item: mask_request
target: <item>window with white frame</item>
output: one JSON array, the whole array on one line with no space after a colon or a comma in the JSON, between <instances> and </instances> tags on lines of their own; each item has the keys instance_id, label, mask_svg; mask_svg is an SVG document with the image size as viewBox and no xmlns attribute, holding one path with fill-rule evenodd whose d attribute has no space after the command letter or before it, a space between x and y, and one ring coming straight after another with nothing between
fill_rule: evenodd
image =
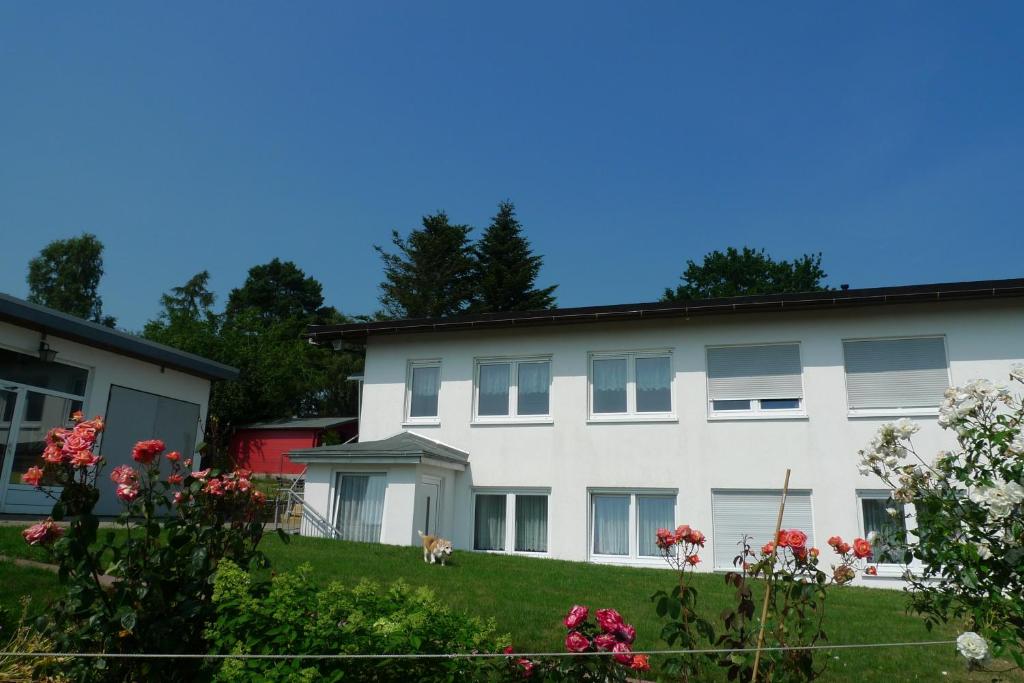
<instances>
[{"instance_id":1,"label":"window with white frame","mask_svg":"<svg viewBox=\"0 0 1024 683\"><path fill-rule=\"evenodd\" d=\"M478 491L474 497L474 550L515 553L546 553L548 549L548 495L547 491L516 490L512 491Z\"/></svg>"},{"instance_id":2,"label":"window with white frame","mask_svg":"<svg viewBox=\"0 0 1024 683\"><path fill-rule=\"evenodd\" d=\"M335 485L335 515L334 524L343 540L379 543L380 539L387 477L383 474L359 474L337 473Z\"/></svg>"},{"instance_id":3,"label":"window with white frame","mask_svg":"<svg viewBox=\"0 0 1024 683\"><path fill-rule=\"evenodd\" d=\"M707 347L707 380L709 415L729 417L746 416L773 417L804 414L802 372L799 344L795 343Z\"/></svg>"},{"instance_id":4,"label":"window with white frame","mask_svg":"<svg viewBox=\"0 0 1024 683\"><path fill-rule=\"evenodd\" d=\"M550 418L551 357L537 357L522 359L480 359L476 360L474 418L477 422L500 421L534 421Z\"/></svg>"},{"instance_id":5,"label":"window with white frame","mask_svg":"<svg viewBox=\"0 0 1024 683\"><path fill-rule=\"evenodd\" d=\"M894 500L890 491L881 491L858 491L857 496L862 535L871 542L873 552L872 561L881 564L905 565L907 545L907 510L905 505Z\"/></svg>"},{"instance_id":6,"label":"window with white frame","mask_svg":"<svg viewBox=\"0 0 1024 683\"><path fill-rule=\"evenodd\" d=\"M409 422L430 422L435 423L439 420L438 407L441 363L437 360L410 361L407 374L408 378L406 394L407 413L406 417Z\"/></svg>"},{"instance_id":7,"label":"window with white frame","mask_svg":"<svg viewBox=\"0 0 1024 683\"><path fill-rule=\"evenodd\" d=\"M674 417L673 404L673 392L674 376L671 351L653 351L649 352L595 353L590 354L590 419L644 418L653 419Z\"/></svg>"},{"instance_id":8,"label":"window with white frame","mask_svg":"<svg viewBox=\"0 0 1024 683\"><path fill-rule=\"evenodd\" d=\"M938 408L949 385L949 376L945 340L942 336L891 339L849 340L843 341L848 405L851 414L932 412Z\"/></svg>"},{"instance_id":9,"label":"window with white frame","mask_svg":"<svg viewBox=\"0 0 1024 683\"><path fill-rule=\"evenodd\" d=\"M592 491L590 498L591 557L600 561L633 561L657 558L661 555L655 543L657 530L661 528L675 528L675 509L677 493L668 491L636 491L630 492L606 491Z\"/></svg>"}]
</instances>

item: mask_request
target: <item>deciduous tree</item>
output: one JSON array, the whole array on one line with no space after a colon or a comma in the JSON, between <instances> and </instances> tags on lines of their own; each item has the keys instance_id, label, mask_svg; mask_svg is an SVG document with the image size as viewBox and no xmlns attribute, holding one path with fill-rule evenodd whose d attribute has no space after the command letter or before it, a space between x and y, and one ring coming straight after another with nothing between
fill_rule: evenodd
<instances>
[{"instance_id":1,"label":"deciduous tree","mask_svg":"<svg viewBox=\"0 0 1024 683\"><path fill-rule=\"evenodd\" d=\"M829 289L821 282L827 275L821 267L821 254L805 254L791 261L775 261L762 249L758 251L745 246L741 251L729 246L724 253L717 250L707 254L700 265L688 259L686 269L681 276L682 284L673 289L667 288L662 297L662 301L684 301L697 299L796 292L823 291Z\"/></svg>"},{"instance_id":2,"label":"deciduous tree","mask_svg":"<svg viewBox=\"0 0 1024 683\"><path fill-rule=\"evenodd\" d=\"M43 248L38 256L30 261L27 279L29 287L28 301L47 306L72 315L113 327L117 324L115 318L103 315L101 298L97 289L104 272L102 255L104 247L95 235L83 232L82 236L53 241Z\"/></svg>"}]
</instances>

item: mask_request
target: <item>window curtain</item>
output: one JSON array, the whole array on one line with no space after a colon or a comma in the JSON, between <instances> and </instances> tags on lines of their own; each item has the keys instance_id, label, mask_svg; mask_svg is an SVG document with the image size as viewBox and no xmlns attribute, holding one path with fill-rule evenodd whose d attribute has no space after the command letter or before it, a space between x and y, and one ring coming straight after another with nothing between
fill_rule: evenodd
<instances>
[{"instance_id":1,"label":"window curtain","mask_svg":"<svg viewBox=\"0 0 1024 683\"><path fill-rule=\"evenodd\" d=\"M483 364L479 366L478 407L477 414L483 416L493 416L508 415L509 403L510 368L509 364Z\"/></svg>"},{"instance_id":2,"label":"window curtain","mask_svg":"<svg viewBox=\"0 0 1024 683\"><path fill-rule=\"evenodd\" d=\"M593 509L593 529L594 543L593 550L594 554L615 555L629 555L629 541L628 534L630 498L625 495L594 495L592 499Z\"/></svg>"},{"instance_id":3,"label":"window curtain","mask_svg":"<svg viewBox=\"0 0 1024 683\"><path fill-rule=\"evenodd\" d=\"M517 382L518 386L517 411L518 415L548 415L549 409L550 363L546 362L519 363Z\"/></svg>"},{"instance_id":4,"label":"window curtain","mask_svg":"<svg viewBox=\"0 0 1024 683\"><path fill-rule=\"evenodd\" d=\"M627 365L626 359L594 359L593 364L593 413L624 413L627 409L626 387Z\"/></svg>"},{"instance_id":5,"label":"window curtain","mask_svg":"<svg viewBox=\"0 0 1024 683\"><path fill-rule=\"evenodd\" d=\"M410 417L436 417L438 413L438 400L440 367L414 367L412 371L412 383L411 394Z\"/></svg>"},{"instance_id":6,"label":"window curtain","mask_svg":"<svg viewBox=\"0 0 1024 683\"><path fill-rule=\"evenodd\" d=\"M863 517L865 536L875 534L873 540L874 560L881 563L895 563L902 564L906 538L904 510L903 505L895 502L891 499L869 498L862 498ZM886 510L891 507L900 511L897 517L890 516Z\"/></svg>"},{"instance_id":7,"label":"window curtain","mask_svg":"<svg viewBox=\"0 0 1024 683\"><path fill-rule=\"evenodd\" d=\"M540 495L516 495L516 532L515 551L547 552L548 497Z\"/></svg>"},{"instance_id":8,"label":"window curtain","mask_svg":"<svg viewBox=\"0 0 1024 683\"><path fill-rule=\"evenodd\" d=\"M336 519L335 525L341 533L341 537L346 540L376 543L380 541L381 524L384 504L385 477L380 475L365 476L339 475L341 481L338 486Z\"/></svg>"},{"instance_id":9,"label":"window curtain","mask_svg":"<svg viewBox=\"0 0 1024 683\"><path fill-rule=\"evenodd\" d=\"M674 529L675 498L668 496L638 496L638 538L639 556L660 556L660 551L655 543L657 530L661 528Z\"/></svg>"},{"instance_id":10,"label":"window curtain","mask_svg":"<svg viewBox=\"0 0 1024 683\"><path fill-rule=\"evenodd\" d=\"M479 550L505 550L506 497L503 493L499 495L476 495L474 549Z\"/></svg>"},{"instance_id":11,"label":"window curtain","mask_svg":"<svg viewBox=\"0 0 1024 683\"><path fill-rule=\"evenodd\" d=\"M671 412L671 359L667 357L656 357L652 358L636 358L637 412Z\"/></svg>"}]
</instances>

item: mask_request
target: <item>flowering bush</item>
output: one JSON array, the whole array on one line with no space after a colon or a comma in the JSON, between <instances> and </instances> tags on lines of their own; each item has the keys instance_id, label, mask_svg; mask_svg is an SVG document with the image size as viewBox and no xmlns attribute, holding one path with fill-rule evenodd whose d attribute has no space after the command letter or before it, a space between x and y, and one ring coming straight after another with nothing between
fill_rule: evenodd
<instances>
[{"instance_id":1,"label":"flowering bush","mask_svg":"<svg viewBox=\"0 0 1024 683\"><path fill-rule=\"evenodd\" d=\"M212 573L224 557L246 566L267 564L256 548L264 532L257 517L264 498L252 489L246 472L189 471L191 460L166 451L163 441L151 440L137 443L131 456L140 466L121 465L110 471L122 509L118 522L125 534L100 533L98 519L93 513L104 461L91 450L104 427L102 419L85 420L78 412L73 429L54 428L47 435L42 468L32 467L22 478L38 487L43 479L63 487L50 518L23 531L26 543L46 547L58 567L65 593L38 625L59 651L126 653L192 653L206 651L201 628L196 627L212 615ZM48 665L77 680L186 680L194 678L199 660L72 658ZM163 480L159 468L167 460L171 474Z\"/></svg>"},{"instance_id":2,"label":"flowering bush","mask_svg":"<svg viewBox=\"0 0 1024 683\"><path fill-rule=\"evenodd\" d=\"M626 623L620 613L613 609L597 609L594 620L590 620L590 608L580 605L574 605L563 620L567 633L564 644L567 652L578 654L604 652L615 654L589 657L579 656L557 658L557 661L537 662L515 656L511 647L507 648L508 662L512 678L533 678L550 681L626 681L630 675L651 669L646 655L633 654L632 647L636 637L636 629L630 624Z\"/></svg>"},{"instance_id":3,"label":"flowering bush","mask_svg":"<svg viewBox=\"0 0 1024 683\"><path fill-rule=\"evenodd\" d=\"M928 626L952 619L962 624L965 631L958 640L958 649L971 667L983 667L988 656L1010 656L1018 667L1024 667L1024 534L1024 403L1005 386L987 380L977 380L946 391L937 422L955 435L958 446L954 451L943 451L926 461L915 449L911 439L920 427L907 419L882 426L868 447L860 451L860 473L879 477L892 488L895 501L912 504L917 527L905 543L904 563L919 561L905 576L911 587L910 606L925 617ZM1010 380L1024 383L1024 365L1011 369Z\"/></svg>"},{"instance_id":4,"label":"flowering bush","mask_svg":"<svg viewBox=\"0 0 1024 683\"><path fill-rule=\"evenodd\" d=\"M270 581L259 581L231 561L225 561L218 567L214 582L213 600L216 612L206 631L212 653L231 654L389 654L500 653L509 639L497 636L493 619L484 621L454 612L428 588L413 589L401 581L387 588L365 581L350 589L336 582L323 587L314 584L310 565L274 576ZM499 671L500 659L441 658L428 660L399 659L307 660L255 660L229 659L218 662L213 679L219 681L327 681L340 680L409 681L441 681L486 680Z\"/></svg>"},{"instance_id":5,"label":"flowering bush","mask_svg":"<svg viewBox=\"0 0 1024 683\"><path fill-rule=\"evenodd\" d=\"M656 544L665 560L678 574L678 583L669 594L660 590L650 597L655 602L657 615L668 620L661 631L661 637L671 648L696 649L704 642L711 643L714 639L714 630L710 623L697 613L698 594L695 588L687 583L687 572L693 570L700 562L699 553L706 543L706 537L702 532L687 525L681 525L676 530L660 529L656 532ZM684 680L700 680L704 663L711 658L688 655L667 660L664 667L665 671Z\"/></svg>"}]
</instances>

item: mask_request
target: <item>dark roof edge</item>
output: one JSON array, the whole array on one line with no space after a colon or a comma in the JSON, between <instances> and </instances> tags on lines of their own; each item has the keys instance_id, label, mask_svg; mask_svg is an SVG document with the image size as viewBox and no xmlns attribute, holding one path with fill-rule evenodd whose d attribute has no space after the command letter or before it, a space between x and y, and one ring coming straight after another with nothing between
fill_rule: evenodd
<instances>
[{"instance_id":1,"label":"dark roof edge","mask_svg":"<svg viewBox=\"0 0 1024 683\"><path fill-rule=\"evenodd\" d=\"M0 292L0 319L9 322L87 345L152 363L208 379L236 379L239 373L238 369L215 361L69 315L41 305L31 303Z\"/></svg>"},{"instance_id":2,"label":"dark roof edge","mask_svg":"<svg viewBox=\"0 0 1024 683\"><path fill-rule=\"evenodd\" d=\"M743 313L767 313L887 305L986 299L1010 297L1024 297L1024 278L960 282L751 296L696 300L685 302L658 302L487 314L446 318L407 319L336 325L310 326L305 334L314 344L338 340L364 341L368 336L411 333L460 331L464 330L529 326L588 323Z\"/></svg>"}]
</instances>

